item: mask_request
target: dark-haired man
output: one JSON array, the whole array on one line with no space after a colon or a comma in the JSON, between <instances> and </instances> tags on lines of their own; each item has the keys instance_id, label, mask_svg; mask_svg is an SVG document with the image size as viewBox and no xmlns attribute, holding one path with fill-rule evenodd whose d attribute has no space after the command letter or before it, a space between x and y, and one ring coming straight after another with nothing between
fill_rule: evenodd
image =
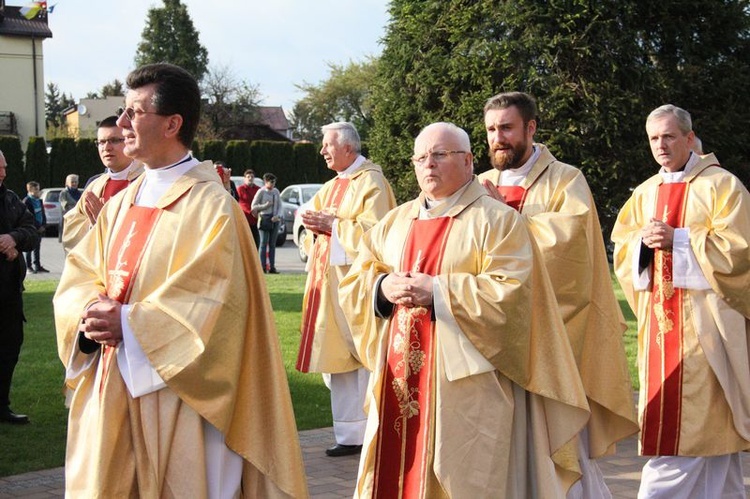
<instances>
[{"instance_id":1,"label":"dark-haired man","mask_svg":"<svg viewBox=\"0 0 750 499\"><path fill-rule=\"evenodd\" d=\"M71 404L66 463L66 490L70 497L305 497L307 493L300 448L272 313L245 218L237 204L219 182L211 161L200 163L188 153L200 118L200 93L196 80L183 69L167 63L142 66L128 75L126 105L117 123L123 130L126 155L144 164L144 174L106 204L94 227L70 253L54 300L60 359L65 363L68 386L75 390Z\"/></svg>"},{"instance_id":2,"label":"dark-haired man","mask_svg":"<svg viewBox=\"0 0 750 499\"><path fill-rule=\"evenodd\" d=\"M124 139L122 129L117 124L117 116L110 116L101 121L97 130L96 143L100 159L106 168L105 172L89 179L79 201L74 208L66 213L63 226L62 243L66 253L78 243L94 224L105 203L113 196L125 188L143 172L143 165L124 155Z\"/></svg>"},{"instance_id":3,"label":"dark-haired man","mask_svg":"<svg viewBox=\"0 0 750 499\"><path fill-rule=\"evenodd\" d=\"M479 176L491 195L518 210L540 248L555 292L555 297L566 328L591 408L591 418L579 441L579 460L583 472L581 481L573 486L568 497L606 498L611 496L596 462L591 459L613 452L615 443L638 431L632 397L632 391L623 340L626 326L613 291L605 248L595 205L586 180L580 170L557 160L544 145L533 142L537 126L537 106L532 96L521 92L507 92L489 98L484 109L484 119L493 169Z\"/></svg>"}]
</instances>

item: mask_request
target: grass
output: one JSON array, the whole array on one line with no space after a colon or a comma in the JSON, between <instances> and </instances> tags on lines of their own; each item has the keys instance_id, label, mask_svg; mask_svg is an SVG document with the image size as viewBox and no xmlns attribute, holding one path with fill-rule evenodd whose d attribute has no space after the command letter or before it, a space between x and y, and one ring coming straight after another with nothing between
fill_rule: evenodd
<instances>
[{"instance_id":1,"label":"grass","mask_svg":"<svg viewBox=\"0 0 750 499\"><path fill-rule=\"evenodd\" d=\"M11 395L13 408L30 416L32 424L24 426L0 424L0 449L10 449L5 455L14 457L0 461L0 477L63 465L67 419L67 412L64 406L62 389L63 369L57 355L51 301L58 281L27 281L27 290L24 296L26 317L25 340L15 374ZM302 430L331 426L330 395L319 374L300 374L294 369L299 341L299 328L305 274L266 275L290 387L298 429ZM635 319L625 301L619 286L615 283L615 291L629 326L625 341L633 384L637 387Z\"/></svg>"}]
</instances>

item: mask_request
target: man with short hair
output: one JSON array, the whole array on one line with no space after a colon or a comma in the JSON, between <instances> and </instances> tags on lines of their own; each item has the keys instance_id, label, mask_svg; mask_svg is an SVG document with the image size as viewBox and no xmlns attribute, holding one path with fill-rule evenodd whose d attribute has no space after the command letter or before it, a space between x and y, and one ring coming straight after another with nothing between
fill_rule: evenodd
<instances>
[{"instance_id":1,"label":"man with short hair","mask_svg":"<svg viewBox=\"0 0 750 499\"><path fill-rule=\"evenodd\" d=\"M654 159L661 167L658 173L637 187L620 211L611 237L615 244L614 267L626 297L638 320L639 416L641 428L640 454L651 457L643 468L639 498L746 497L740 452L750 450L750 349L750 244L750 194L737 177L721 168L714 154L700 156L691 150L695 139L689 112L670 104L653 109L646 121L646 131Z\"/></svg>"},{"instance_id":2,"label":"man with short hair","mask_svg":"<svg viewBox=\"0 0 750 499\"><path fill-rule=\"evenodd\" d=\"M66 213L63 227L62 244L66 252L70 251L94 225L105 203L112 197L124 189L142 174L144 165L131 159L124 154L124 140L122 128L117 125L117 116L109 116L100 122L97 131L96 143L100 159L105 167L105 172L89 179L79 201L74 208Z\"/></svg>"},{"instance_id":3,"label":"man with short hair","mask_svg":"<svg viewBox=\"0 0 750 499\"><path fill-rule=\"evenodd\" d=\"M0 328L0 422L15 424L25 424L30 421L27 415L14 413L10 407L10 389L13 375L23 341L23 324L24 320L22 296L23 284L26 273L26 267L19 252L32 250L39 244L39 234L35 227L33 215L15 193L4 185L7 163L2 151L0 151L0 320L2 324Z\"/></svg>"},{"instance_id":4,"label":"man with short hair","mask_svg":"<svg viewBox=\"0 0 750 499\"><path fill-rule=\"evenodd\" d=\"M307 265L309 269L302 309L301 340L296 367L301 372L318 372L330 375L331 401L335 441L334 445L326 450L327 455L335 457L359 453L363 442L366 419L364 404L368 375L354 349L346 321L338 301L338 284L346 274L357 253L357 246L362 236L395 205L395 198L380 166L373 163L360 154L360 139L356 128L348 121L328 124L322 128L324 135L320 153L326 161L327 167L336 173L336 178L326 182L310 201L311 209L301 214L302 222L310 234L305 242L309 250L310 240L314 240Z\"/></svg>"},{"instance_id":5,"label":"man with short hair","mask_svg":"<svg viewBox=\"0 0 750 499\"><path fill-rule=\"evenodd\" d=\"M473 177L473 157L467 132L449 123L434 123L424 128L415 140L413 163L421 192L418 198L391 211L362 238L354 264L338 290L361 362L372 371L368 402L368 423L355 497L429 497L560 498L579 475L574 449L569 443L585 424L589 414L584 391L557 311L539 305L555 298L531 236L518 213L488 196L485 188Z\"/></svg>"},{"instance_id":6,"label":"man with short hair","mask_svg":"<svg viewBox=\"0 0 750 499\"><path fill-rule=\"evenodd\" d=\"M596 208L587 182L580 170L557 160L543 144L533 142L538 120L537 104L531 95L520 92L500 93L488 99L484 109L484 119L491 161L494 169L479 175L491 195L516 209L526 224L540 249L555 292L556 302L566 328L591 408L591 419L579 438L579 460L583 472L582 479L570 492L569 498L582 497L600 499L612 496L594 459L614 452L616 442L638 431L623 336L627 328L612 288L609 266Z\"/></svg>"},{"instance_id":7,"label":"man with short hair","mask_svg":"<svg viewBox=\"0 0 750 499\"><path fill-rule=\"evenodd\" d=\"M299 442L272 313L256 257L252 258L251 236L241 210L219 182L211 161L200 163L188 153L200 118L200 92L196 79L181 67L162 63L143 66L128 74L126 104L117 122L125 139L124 154L144 164L144 174L105 205L94 227L69 254L54 300L59 355L65 366L67 386L74 390L70 408L66 462L66 495L73 497L307 497L307 491Z\"/></svg>"},{"instance_id":8,"label":"man with short hair","mask_svg":"<svg viewBox=\"0 0 750 499\"><path fill-rule=\"evenodd\" d=\"M34 223L40 235L39 240L35 248L31 251L25 252L26 266L33 274L50 272L42 266L40 262L40 256L41 236L44 234L46 226L46 216L44 210L43 203L40 197L40 184L35 181L31 181L26 184L27 190L27 195L22 201L34 216Z\"/></svg>"},{"instance_id":9,"label":"man with short hair","mask_svg":"<svg viewBox=\"0 0 750 499\"><path fill-rule=\"evenodd\" d=\"M75 207L81 196L81 192L78 187L79 183L79 176L75 174L70 174L66 176L65 187L59 194L59 199L61 210L61 216L58 231L58 239L61 243L64 231L65 215Z\"/></svg>"},{"instance_id":10,"label":"man with short hair","mask_svg":"<svg viewBox=\"0 0 750 499\"><path fill-rule=\"evenodd\" d=\"M244 213L253 236L257 249L259 245L260 237L257 226L258 220L256 214L252 208L252 202L260 187L254 184L255 174L251 168L244 171L244 183L237 188L238 201Z\"/></svg>"}]
</instances>

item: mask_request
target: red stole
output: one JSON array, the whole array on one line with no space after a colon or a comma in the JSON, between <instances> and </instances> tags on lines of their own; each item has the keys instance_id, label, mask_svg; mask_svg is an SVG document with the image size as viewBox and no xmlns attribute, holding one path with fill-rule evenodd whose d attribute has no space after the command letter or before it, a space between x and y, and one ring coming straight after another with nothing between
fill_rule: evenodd
<instances>
[{"instance_id":1,"label":"red stole","mask_svg":"<svg viewBox=\"0 0 750 499\"><path fill-rule=\"evenodd\" d=\"M521 211L524 203L527 192L527 190L519 186L497 186L497 190L504 198L507 205L519 212Z\"/></svg>"},{"instance_id":2,"label":"red stole","mask_svg":"<svg viewBox=\"0 0 750 499\"><path fill-rule=\"evenodd\" d=\"M643 417L641 439L643 455L678 455L681 416L682 368L683 347L682 308L683 289L674 289L672 275L672 251L655 249L653 263L653 277L650 318L646 346L646 379L647 401ZM686 183L661 184L658 192L655 217L675 228L682 227L683 223Z\"/></svg>"},{"instance_id":3,"label":"red stole","mask_svg":"<svg viewBox=\"0 0 750 499\"><path fill-rule=\"evenodd\" d=\"M153 229L161 213L161 209L130 206L111 247L107 264L107 276L106 291L108 297L123 304L128 303L135 277L140 268L145 248L148 244L152 235ZM100 387L100 391L106 379L114 350L113 347L105 346L102 361L103 368Z\"/></svg>"},{"instance_id":4,"label":"red stole","mask_svg":"<svg viewBox=\"0 0 750 499\"><path fill-rule=\"evenodd\" d=\"M434 331L430 308L396 306L389 330L388 348L379 410L380 414L376 451L374 497L389 498L421 498L425 489L425 483L433 461L434 439L435 348ZM414 221L407 238L401 261L401 271L416 271L435 276L440 272L443 257L453 218L443 217L434 219Z\"/></svg>"},{"instance_id":5,"label":"red stole","mask_svg":"<svg viewBox=\"0 0 750 499\"><path fill-rule=\"evenodd\" d=\"M101 199L104 204L113 196L128 186L130 182L127 179L123 180L117 180L110 178L106 181L102 194Z\"/></svg>"},{"instance_id":6,"label":"red stole","mask_svg":"<svg viewBox=\"0 0 750 499\"><path fill-rule=\"evenodd\" d=\"M312 263L303 305L303 316L301 328L302 336L296 365L296 369L301 372L309 372L310 360L315 332L315 328L321 301L321 295L327 283L330 258L330 234L317 234L311 255ZM349 178L337 178L325 201L323 210L335 214L348 188L350 180Z\"/></svg>"}]
</instances>

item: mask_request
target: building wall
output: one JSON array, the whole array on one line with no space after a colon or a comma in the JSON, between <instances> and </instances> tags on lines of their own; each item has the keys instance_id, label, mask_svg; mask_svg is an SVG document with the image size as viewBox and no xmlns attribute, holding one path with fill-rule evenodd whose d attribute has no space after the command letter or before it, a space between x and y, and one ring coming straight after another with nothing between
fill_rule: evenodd
<instances>
[{"instance_id":1,"label":"building wall","mask_svg":"<svg viewBox=\"0 0 750 499\"><path fill-rule=\"evenodd\" d=\"M81 99L76 109L65 115L65 122L71 136L78 138L92 138L96 137L96 131L99 124L104 118L115 114L118 108L124 106L125 100L124 96L110 96L104 99ZM79 113L81 107L85 108L85 113Z\"/></svg>"},{"instance_id":2,"label":"building wall","mask_svg":"<svg viewBox=\"0 0 750 499\"><path fill-rule=\"evenodd\" d=\"M45 88L44 83L42 39L33 39L29 37L0 36L0 66L2 74L0 78L0 111L14 112L22 148L25 150L30 136L45 136L46 131L44 101ZM34 57L36 57L36 90L34 76Z\"/></svg>"}]
</instances>

